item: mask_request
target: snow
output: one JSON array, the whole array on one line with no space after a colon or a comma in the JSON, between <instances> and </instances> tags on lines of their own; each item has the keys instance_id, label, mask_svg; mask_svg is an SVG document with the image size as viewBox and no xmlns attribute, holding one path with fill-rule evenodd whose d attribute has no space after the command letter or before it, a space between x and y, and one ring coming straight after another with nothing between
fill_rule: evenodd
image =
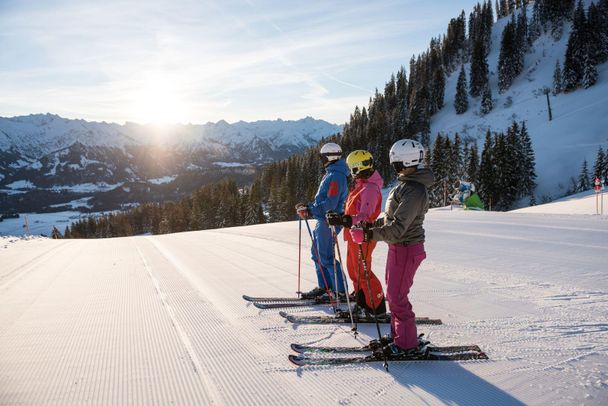
<instances>
[{"instance_id":1,"label":"snow","mask_svg":"<svg viewBox=\"0 0 608 406\"><path fill-rule=\"evenodd\" d=\"M27 180L18 180L4 186L10 189L18 190L21 189L31 189L35 188L35 186L31 181Z\"/></svg>"},{"instance_id":2,"label":"snow","mask_svg":"<svg viewBox=\"0 0 608 406\"><path fill-rule=\"evenodd\" d=\"M578 214L595 215L599 212L602 213L602 203L603 205L603 214L608 216L608 193L604 190L603 194L597 194L593 191L588 191L565 197L557 200L551 203L514 210L511 212L516 213L558 214Z\"/></svg>"},{"instance_id":3,"label":"snow","mask_svg":"<svg viewBox=\"0 0 608 406\"><path fill-rule=\"evenodd\" d=\"M149 178L147 182L159 185L160 184L164 184L172 182L177 176L178 175L173 175L169 176L165 176L158 178L150 179Z\"/></svg>"},{"instance_id":4,"label":"snow","mask_svg":"<svg viewBox=\"0 0 608 406\"><path fill-rule=\"evenodd\" d=\"M231 168L248 166L249 165L237 162L214 162L213 164L220 167L227 168Z\"/></svg>"},{"instance_id":5,"label":"snow","mask_svg":"<svg viewBox=\"0 0 608 406\"><path fill-rule=\"evenodd\" d=\"M124 183L109 184L105 182L99 182L95 183L85 183L73 185L55 185L46 190L61 191L70 191L76 193L84 193L103 192L112 190L122 186Z\"/></svg>"},{"instance_id":6,"label":"snow","mask_svg":"<svg viewBox=\"0 0 608 406\"><path fill-rule=\"evenodd\" d=\"M87 197L70 201L69 202L56 204L50 206L48 207L54 208L59 207L63 207L67 206L73 209L80 208L92 208L92 205L88 202L94 197L90 196L92 197Z\"/></svg>"},{"instance_id":7,"label":"snow","mask_svg":"<svg viewBox=\"0 0 608 406\"><path fill-rule=\"evenodd\" d=\"M593 167L599 145L606 147L608 140L605 130L608 123L608 63L598 66L599 79L597 84L588 89L580 89L568 94L550 95L553 120L549 122L546 96L541 92L544 87L552 88L554 67L558 59L562 64L571 27L567 24L560 40L556 41L549 35L543 35L534 44L530 53L526 54L524 70L516 79L510 89L499 95L498 86L497 68L502 30L510 18L502 18L493 27L492 47L488 60L494 105L494 109L486 116L480 115L480 98L469 98L470 108L465 114L457 115L453 105L459 68L446 80L445 105L431 120L431 134L443 133L453 135L457 133L478 139L478 146L482 148L486 130L505 131L515 119L519 123L525 121L535 149L537 181L537 201L544 195L555 198L563 195L570 184L570 177L578 178L584 158ZM469 64L465 64L468 82L470 70ZM509 97L513 103L509 105Z\"/></svg>"},{"instance_id":8,"label":"snow","mask_svg":"<svg viewBox=\"0 0 608 406\"><path fill-rule=\"evenodd\" d=\"M0 236L23 236L27 233L24 226L26 217L29 224L29 235L38 235L43 234L49 236L54 225L63 233L66 226L80 219L82 215L79 211L62 211L51 213L20 213L20 218L6 219L0 222ZM3 264L0 268L4 267L4 263L0 262ZM2 282L0 275L0 285Z\"/></svg>"},{"instance_id":9,"label":"snow","mask_svg":"<svg viewBox=\"0 0 608 406\"><path fill-rule=\"evenodd\" d=\"M351 345L366 341L376 333L374 325L361 325L359 338L353 337L349 326L321 325L294 326L284 321L275 311L260 311L241 300L241 295L295 295L298 271L298 222L290 222L165 235L97 240L49 240L17 241L0 247L0 368L0 404L249 404L459 404L476 405L499 404L608 404L608 268L608 218L573 214L509 213L433 210L426 219L428 257L418 271L411 296L417 315L443 319L444 325L418 327L436 344L478 343L488 354L490 361L402 364L392 363L387 374L379 364L337 367L296 368L287 361L290 342ZM316 278L308 253L311 245L303 232L302 290L313 288ZM372 266L382 281L388 246L378 243ZM292 310L300 314L323 313L324 307Z\"/></svg>"},{"instance_id":10,"label":"snow","mask_svg":"<svg viewBox=\"0 0 608 406\"><path fill-rule=\"evenodd\" d=\"M22 159L18 159L18 160L10 164L9 167L16 169L18 169L26 166L30 164L31 163Z\"/></svg>"}]
</instances>

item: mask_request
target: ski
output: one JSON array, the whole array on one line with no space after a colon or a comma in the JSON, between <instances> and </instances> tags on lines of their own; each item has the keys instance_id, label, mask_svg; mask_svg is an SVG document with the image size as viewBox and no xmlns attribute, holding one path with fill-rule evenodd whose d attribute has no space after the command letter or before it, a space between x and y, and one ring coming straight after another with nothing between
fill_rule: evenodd
<instances>
[{"instance_id":1,"label":"ski","mask_svg":"<svg viewBox=\"0 0 608 406\"><path fill-rule=\"evenodd\" d=\"M296 297L255 297L246 295L242 295L243 299L249 302L295 302L307 300L309 299L304 299Z\"/></svg>"},{"instance_id":2,"label":"ski","mask_svg":"<svg viewBox=\"0 0 608 406\"><path fill-rule=\"evenodd\" d=\"M330 304L331 302L327 296L310 299L279 297L254 297L243 295L243 299L254 304L257 307L263 309L267 309L287 307L295 307L308 306L320 304ZM346 301L346 297L339 299L342 301ZM354 296L349 299L354 300Z\"/></svg>"},{"instance_id":3,"label":"ski","mask_svg":"<svg viewBox=\"0 0 608 406\"><path fill-rule=\"evenodd\" d=\"M351 322L349 313L345 311L339 311L335 316L300 316L287 313L287 312L282 311L278 313L290 322L300 324L347 324ZM439 325L443 323L440 319L431 319L427 317L416 317L416 324L426 324ZM355 317L355 321L358 323L375 323L374 317L371 314L370 316L360 317ZM385 315L377 317L380 323L390 323L391 317L389 312Z\"/></svg>"},{"instance_id":4,"label":"ski","mask_svg":"<svg viewBox=\"0 0 608 406\"><path fill-rule=\"evenodd\" d=\"M298 301L288 302L253 302L253 304L256 308L263 309L275 309L293 307L306 307L318 305L322 305L331 304L331 301L327 298L318 298L312 299Z\"/></svg>"},{"instance_id":5,"label":"ski","mask_svg":"<svg viewBox=\"0 0 608 406\"><path fill-rule=\"evenodd\" d=\"M484 360L488 359L487 355L483 352L478 351L458 352L439 352L432 350L423 353L405 356L389 356L387 361L392 362L436 361L450 361L473 360ZM301 354L297 355L291 354L288 357L291 362L298 366L313 366L336 365L342 365L368 363L377 362L384 362L384 357L381 355L376 355L372 354L363 356L348 357L312 358Z\"/></svg>"},{"instance_id":6,"label":"ski","mask_svg":"<svg viewBox=\"0 0 608 406\"><path fill-rule=\"evenodd\" d=\"M343 347L321 346L314 346L299 344L291 344L292 350L298 353L352 353L371 352L376 348L373 348L368 345L356 347ZM475 345L451 346L437 346L429 345L428 348L430 352L449 353L472 352L482 352L479 346Z\"/></svg>"}]
</instances>

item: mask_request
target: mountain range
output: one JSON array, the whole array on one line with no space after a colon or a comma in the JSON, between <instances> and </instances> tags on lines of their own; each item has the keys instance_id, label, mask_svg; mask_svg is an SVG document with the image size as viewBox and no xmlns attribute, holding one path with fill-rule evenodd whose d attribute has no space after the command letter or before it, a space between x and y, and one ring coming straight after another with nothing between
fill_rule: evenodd
<instances>
[{"instance_id":1,"label":"mountain range","mask_svg":"<svg viewBox=\"0 0 608 406\"><path fill-rule=\"evenodd\" d=\"M66 209L97 210L112 210L147 201L170 200L190 193L202 185L229 177L245 182L251 179L257 167L265 163L285 158L317 143L323 138L341 132L341 126L308 117L295 121L274 120L228 123L222 120L216 123L161 126L127 123L123 125L111 123L68 119L52 114L37 114L27 116L0 118L0 211L52 211Z\"/></svg>"}]
</instances>

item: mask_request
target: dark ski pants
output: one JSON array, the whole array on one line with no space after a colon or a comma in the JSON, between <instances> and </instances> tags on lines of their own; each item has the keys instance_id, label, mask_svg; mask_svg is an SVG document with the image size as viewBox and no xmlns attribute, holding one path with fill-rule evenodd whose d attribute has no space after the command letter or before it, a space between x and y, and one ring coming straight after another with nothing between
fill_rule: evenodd
<instances>
[{"instance_id":1,"label":"dark ski pants","mask_svg":"<svg viewBox=\"0 0 608 406\"><path fill-rule=\"evenodd\" d=\"M314 245L311 249L311 256L316 268L318 281L318 286L322 288L328 288L335 292L336 288L334 277L334 266L333 239L330 228L325 220L318 220L313 232ZM337 282L337 292L344 292L344 287L341 267L339 262L336 260ZM341 232L341 227L336 227L337 234ZM319 260L316 253L319 252L321 267L319 267Z\"/></svg>"},{"instance_id":2,"label":"dark ski pants","mask_svg":"<svg viewBox=\"0 0 608 406\"><path fill-rule=\"evenodd\" d=\"M407 349L418 347L415 317L408 295L413 284L414 277L417 270L421 263L426 257L423 243L417 243L412 245L407 245L389 244L389 248L386 267L386 279L387 291L386 300L388 301L392 316L391 319L391 332L395 342L400 348Z\"/></svg>"}]
</instances>

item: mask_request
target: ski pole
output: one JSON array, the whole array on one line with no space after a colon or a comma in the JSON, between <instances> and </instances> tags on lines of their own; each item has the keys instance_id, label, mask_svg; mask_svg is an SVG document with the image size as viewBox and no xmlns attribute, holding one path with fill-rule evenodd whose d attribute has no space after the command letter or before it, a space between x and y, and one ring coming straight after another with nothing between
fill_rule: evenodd
<instances>
[{"instance_id":1,"label":"ski pole","mask_svg":"<svg viewBox=\"0 0 608 406\"><path fill-rule=\"evenodd\" d=\"M333 294L329 288L323 269L320 257L311 229L307 218L304 218L306 225L311 241L315 255L317 260L318 270L321 274L324 284L330 300L330 304L335 302L334 299Z\"/></svg>"},{"instance_id":2,"label":"ski pole","mask_svg":"<svg viewBox=\"0 0 608 406\"><path fill-rule=\"evenodd\" d=\"M302 236L302 220L300 217L299 222L299 229L298 250L298 274L297 289L297 293L299 299L300 297L302 292L301 291L301 258Z\"/></svg>"},{"instance_id":3,"label":"ski pole","mask_svg":"<svg viewBox=\"0 0 608 406\"><path fill-rule=\"evenodd\" d=\"M367 284L369 296L371 300L373 309L373 313L376 326L379 338L379 343L382 343L382 337L377 315L376 307L372 292L370 279L369 274L367 268L366 259L364 255L361 242L358 246L359 248L359 254L360 264L362 263ZM384 362L384 367L387 372L388 370L388 361L386 353L385 354L383 350Z\"/></svg>"},{"instance_id":4,"label":"ski pole","mask_svg":"<svg viewBox=\"0 0 608 406\"><path fill-rule=\"evenodd\" d=\"M333 236L335 245L337 248L338 259L340 264L343 277L343 284L345 289L346 295L347 304L349 311L351 322L351 331L353 331L355 336L358 334L358 327L357 323L354 318L350 302L350 298L347 280L345 275L343 261L342 261L340 249L337 237L337 233L335 231L335 226L331 226Z\"/></svg>"}]
</instances>

